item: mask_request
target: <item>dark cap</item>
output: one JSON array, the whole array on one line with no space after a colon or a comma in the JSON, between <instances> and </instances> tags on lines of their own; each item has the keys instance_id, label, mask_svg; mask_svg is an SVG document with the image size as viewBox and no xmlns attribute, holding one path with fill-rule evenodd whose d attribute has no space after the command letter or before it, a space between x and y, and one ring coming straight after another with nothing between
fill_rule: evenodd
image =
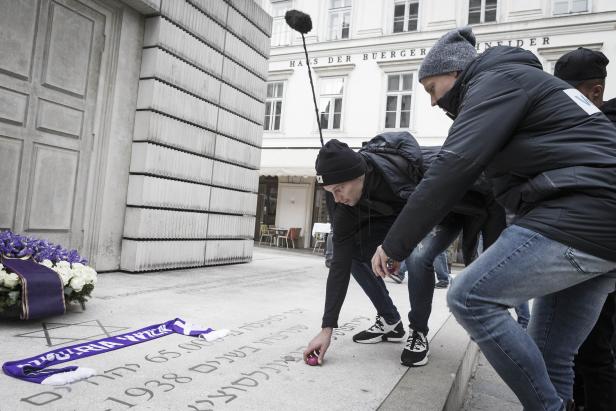
<instances>
[{"instance_id":1,"label":"dark cap","mask_svg":"<svg viewBox=\"0 0 616 411\"><path fill-rule=\"evenodd\" d=\"M320 150L316 160L315 166L317 177L317 182L321 185L327 185L336 184L352 180L365 174L367 166L365 161L362 155L355 152L346 144L335 139L331 139Z\"/></svg>"},{"instance_id":2,"label":"dark cap","mask_svg":"<svg viewBox=\"0 0 616 411\"><path fill-rule=\"evenodd\" d=\"M556 63L554 73L555 76L566 81L574 87L586 80L595 79L604 79L607 75L606 67L609 63L609 59L601 52L581 47L577 49L561 56Z\"/></svg>"}]
</instances>

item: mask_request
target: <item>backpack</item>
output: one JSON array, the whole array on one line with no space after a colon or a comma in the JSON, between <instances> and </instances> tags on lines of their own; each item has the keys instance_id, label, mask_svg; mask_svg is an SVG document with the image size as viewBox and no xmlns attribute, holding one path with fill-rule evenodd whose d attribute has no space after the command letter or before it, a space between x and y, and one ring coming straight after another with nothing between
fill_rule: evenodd
<instances>
[{"instance_id":1,"label":"backpack","mask_svg":"<svg viewBox=\"0 0 616 411\"><path fill-rule=\"evenodd\" d=\"M386 181L395 194L404 199L407 199L422 178L425 170L423 159L422 151L417 141L410 133L404 131L402 132L388 132L380 134L363 144L359 152L363 156L380 171Z\"/></svg>"}]
</instances>

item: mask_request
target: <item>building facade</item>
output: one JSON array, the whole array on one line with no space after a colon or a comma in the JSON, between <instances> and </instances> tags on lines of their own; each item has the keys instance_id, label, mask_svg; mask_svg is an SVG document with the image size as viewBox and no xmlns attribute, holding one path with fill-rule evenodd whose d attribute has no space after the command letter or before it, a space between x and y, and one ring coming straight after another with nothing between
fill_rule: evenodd
<instances>
[{"instance_id":1,"label":"building facade","mask_svg":"<svg viewBox=\"0 0 616 411\"><path fill-rule=\"evenodd\" d=\"M552 72L555 61L563 54L581 46L602 51L613 63L609 66L605 97L616 96L616 2L609 0L273 0L261 0L261 4L273 17L271 52L269 64L257 221L280 226L302 227L303 245L309 246L312 223L326 221L322 190L315 186L314 163L320 146L305 58L300 35L286 27L283 14L289 9L299 9L311 15L313 28L306 37L324 139L337 138L358 149L363 142L383 131L407 130L423 145L441 145L452 123L439 108L430 106L430 98L417 79L417 71L425 55L436 41L450 29L471 24L476 35L478 53L497 45L507 45L525 48L536 54L546 70Z\"/></svg>"},{"instance_id":2,"label":"building facade","mask_svg":"<svg viewBox=\"0 0 616 411\"><path fill-rule=\"evenodd\" d=\"M252 0L0 0L0 161L0 228L50 240L80 251L98 271L122 270L132 272L250 261L252 254L252 237L254 228L272 18Z\"/></svg>"}]
</instances>

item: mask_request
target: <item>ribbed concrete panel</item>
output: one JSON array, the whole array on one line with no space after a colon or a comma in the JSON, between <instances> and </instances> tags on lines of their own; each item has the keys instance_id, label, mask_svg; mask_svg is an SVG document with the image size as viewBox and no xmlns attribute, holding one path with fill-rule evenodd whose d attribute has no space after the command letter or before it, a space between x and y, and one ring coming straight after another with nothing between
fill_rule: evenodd
<instances>
[{"instance_id":1,"label":"ribbed concrete panel","mask_svg":"<svg viewBox=\"0 0 616 411\"><path fill-rule=\"evenodd\" d=\"M226 60L223 68L222 77L225 82L227 82L237 88L242 90L253 97L263 101L266 90L266 83L252 72L248 70L243 66L231 60Z\"/></svg>"},{"instance_id":2,"label":"ribbed concrete panel","mask_svg":"<svg viewBox=\"0 0 616 411\"><path fill-rule=\"evenodd\" d=\"M252 122L229 111L220 109L218 127L218 131L226 135L251 145L260 146L263 133L263 129L262 125Z\"/></svg>"},{"instance_id":3,"label":"ribbed concrete panel","mask_svg":"<svg viewBox=\"0 0 616 411\"><path fill-rule=\"evenodd\" d=\"M131 163L130 170L131 174L145 174L176 179L205 184L210 184L212 180L212 167L214 160L196 155L157 145L146 143L134 143L131 158ZM244 172L249 172L254 170L243 169Z\"/></svg>"},{"instance_id":4,"label":"ribbed concrete panel","mask_svg":"<svg viewBox=\"0 0 616 411\"><path fill-rule=\"evenodd\" d=\"M140 175L130 175L127 202L128 205L136 207L144 207L167 208L186 210L195 210L206 211L213 208L209 205L210 193L213 188L209 186L155 177ZM244 196L249 193L233 192L232 193ZM226 211L218 209L213 211Z\"/></svg>"},{"instance_id":5,"label":"ribbed concrete panel","mask_svg":"<svg viewBox=\"0 0 616 411\"><path fill-rule=\"evenodd\" d=\"M225 54L234 59L242 65L246 65L250 64L252 71L263 79L267 79L268 65L267 58L259 53L243 41L232 33L227 33L226 42Z\"/></svg>"},{"instance_id":6,"label":"ribbed concrete panel","mask_svg":"<svg viewBox=\"0 0 616 411\"><path fill-rule=\"evenodd\" d=\"M215 133L203 128L198 127L162 114L150 111L138 111L135 118L134 141L147 141L191 152L197 154L212 156L219 151L216 141L216 137ZM247 157L251 159L255 157L254 153L249 156L243 153L243 158ZM260 158L260 149L256 148L258 155ZM253 163L245 163L250 165Z\"/></svg>"},{"instance_id":7,"label":"ribbed concrete panel","mask_svg":"<svg viewBox=\"0 0 616 411\"><path fill-rule=\"evenodd\" d=\"M122 270L133 272L147 271L188 267L196 267L205 265L205 249L206 241L138 241L127 239L122 240L122 251L121 264Z\"/></svg>"},{"instance_id":8,"label":"ribbed concrete panel","mask_svg":"<svg viewBox=\"0 0 616 411\"><path fill-rule=\"evenodd\" d=\"M210 240L206 242L205 251L205 261L206 265L212 265L236 263L250 261L252 256L253 240L222 240L220 241Z\"/></svg>"},{"instance_id":9,"label":"ribbed concrete panel","mask_svg":"<svg viewBox=\"0 0 616 411\"><path fill-rule=\"evenodd\" d=\"M207 238L218 239L235 238L239 237L246 238L252 238L254 233L255 221L255 216L243 216L220 214L211 214L209 220Z\"/></svg>"},{"instance_id":10,"label":"ribbed concrete panel","mask_svg":"<svg viewBox=\"0 0 616 411\"><path fill-rule=\"evenodd\" d=\"M221 93L221 81L209 74L184 61L177 58L165 50L157 48L143 50L142 58L143 62L141 74L141 78L155 78L173 84L182 89L212 103L217 104ZM252 108L254 111L258 108Z\"/></svg>"},{"instance_id":11,"label":"ribbed concrete panel","mask_svg":"<svg viewBox=\"0 0 616 411\"><path fill-rule=\"evenodd\" d=\"M142 208L128 207L126 211L124 236L127 238L136 239L205 239L207 235L209 213L204 213Z\"/></svg>"},{"instance_id":12,"label":"ribbed concrete panel","mask_svg":"<svg viewBox=\"0 0 616 411\"><path fill-rule=\"evenodd\" d=\"M221 73L223 58L223 54L215 49L179 27L163 17L151 17L146 20L144 39L144 47L151 47L157 46L165 49L177 55L178 57L187 61L201 69L216 75Z\"/></svg>"},{"instance_id":13,"label":"ribbed concrete panel","mask_svg":"<svg viewBox=\"0 0 616 411\"><path fill-rule=\"evenodd\" d=\"M141 80L137 102L137 110L151 110L166 113L178 119L183 120L201 127L207 128L212 130L216 128L218 117L218 107L207 101L167 84L154 79Z\"/></svg>"},{"instance_id":14,"label":"ribbed concrete panel","mask_svg":"<svg viewBox=\"0 0 616 411\"><path fill-rule=\"evenodd\" d=\"M254 188L258 188L258 171L245 168L226 163L219 162L215 162L212 178L212 184L219 186L240 190L258 192Z\"/></svg>"},{"instance_id":15,"label":"ribbed concrete panel","mask_svg":"<svg viewBox=\"0 0 616 411\"><path fill-rule=\"evenodd\" d=\"M240 165L242 165L256 170L260 164L261 154L261 150L259 147L251 146L224 136L219 135L217 138L216 151L216 158Z\"/></svg>"},{"instance_id":16,"label":"ribbed concrete panel","mask_svg":"<svg viewBox=\"0 0 616 411\"><path fill-rule=\"evenodd\" d=\"M131 161L121 268L131 272L243 262L251 260L258 187L258 171L262 138L271 17L250 0L161 0L161 16L148 17L146 21Z\"/></svg>"},{"instance_id":17,"label":"ribbed concrete panel","mask_svg":"<svg viewBox=\"0 0 616 411\"><path fill-rule=\"evenodd\" d=\"M215 212L254 216L256 214L257 198L257 194L237 191L216 187L211 187L211 198L209 210Z\"/></svg>"},{"instance_id":18,"label":"ribbed concrete panel","mask_svg":"<svg viewBox=\"0 0 616 411\"><path fill-rule=\"evenodd\" d=\"M225 108L235 112L240 115L262 126L264 115L264 107L263 103L255 99L234 87L222 83L221 98L220 104Z\"/></svg>"},{"instance_id":19,"label":"ribbed concrete panel","mask_svg":"<svg viewBox=\"0 0 616 411\"><path fill-rule=\"evenodd\" d=\"M269 54L270 42L270 38L265 33L255 26L236 9L231 7L228 12L228 16L227 23L230 30L232 32L243 41L253 47L258 52L266 56Z\"/></svg>"}]
</instances>

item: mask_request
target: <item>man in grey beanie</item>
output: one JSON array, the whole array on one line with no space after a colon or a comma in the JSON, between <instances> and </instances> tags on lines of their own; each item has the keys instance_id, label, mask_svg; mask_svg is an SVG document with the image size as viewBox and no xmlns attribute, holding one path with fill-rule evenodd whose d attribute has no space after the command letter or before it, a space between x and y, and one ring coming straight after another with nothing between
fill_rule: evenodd
<instances>
[{"instance_id":1,"label":"man in grey beanie","mask_svg":"<svg viewBox=\"0 0 616 411\"><path fill-rule=\"evenodd\" d=\"M419 80L431 97L432 105L438 105L454 120L441 151L423 177L372 258L372 270L380 276L386 275L387 260L402 261L449 210L482 171L490 179L496 200L515 218L494 244L458 275L447 293L448 304L454 316L476 342L490 363L517 396L525 409L555 411L572 410L573 356L596 322L605 298L616 286L616 152L616 130L602 112L571 85L543 71L541 64L531 52L519 48L503 46L492 47L475 57L475 40L470 28L454 29L443 36L428 53L419 71ZM510 315L508 309L534 298L533 311L527 334Z\"/></svg>"}]
</instances>

